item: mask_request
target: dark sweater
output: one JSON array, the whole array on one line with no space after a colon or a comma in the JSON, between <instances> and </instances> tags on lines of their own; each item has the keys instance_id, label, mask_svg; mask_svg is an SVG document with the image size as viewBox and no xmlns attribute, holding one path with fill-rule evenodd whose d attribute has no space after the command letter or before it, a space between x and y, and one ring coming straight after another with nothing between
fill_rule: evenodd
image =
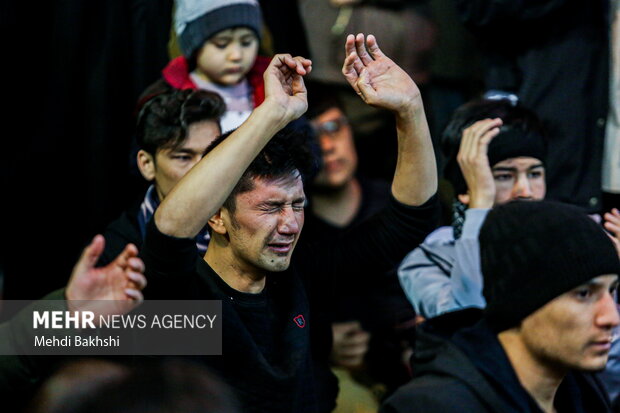
<instances>
[{"instance_id":1,"label":"dark sweater","mask_svg":"<svg viewBox=\"0 0 620 413\"><path fill-rule=\"evenodd\" d=\"M334 407L337 388L335 379L331 374L327 363L331 342L328 305L339 286L362 282L373 283L372 274L380 274L394 265L409 251L420 243L436 224L438 217L437 197L433 197L424 206L408 207L392 199L384 210L353 230L335 239L295 252L289 270L268 275L262 303L254 303L265 314L249 317L244 306L252 305L251 300L238 304L240 292L232 291L197 254L192 240L169 237L159 232L153 220L148 226L142 253L149 285L145 293L145 298L174 299L221 299L223 307L223 355L206 357L202 360L232 386L246 411L265 412L330 412ZM266 324L277 335L272 340L258 335L255 326L247 326L245 322ZM265 345L275 348L261 350Z\"/></svg>"},{"instance_id":2,"label":"dark sweater","mask_svg":"<svg viewBox=\"0 0 620 413\"><path fill-rule=\"evenodd\" d=\"M394 268L386 272L374 275L383 282L369 285L361 283L346 285L343 291L337 291L330 314L330 321L337 322L356 320L361 322L363 328L372 334L368 352L365 357L365 368L362 372L372 380L384 384L388 394L409 380L410 375L402 357L403 350L402 343L407 340L410 331L401 327L412 322L416 314L401 288ZM313 213L311 201L306 213L303 235L297 248L300 252L308 245L312 246L341 236L378 212L388 204L390 197L390 184L385 181L357 177L361 190L361 203L357 212L349 224L343 227L333 225ZM380 312L375 310L381 308Z\"/></svg>"}]
</instances>

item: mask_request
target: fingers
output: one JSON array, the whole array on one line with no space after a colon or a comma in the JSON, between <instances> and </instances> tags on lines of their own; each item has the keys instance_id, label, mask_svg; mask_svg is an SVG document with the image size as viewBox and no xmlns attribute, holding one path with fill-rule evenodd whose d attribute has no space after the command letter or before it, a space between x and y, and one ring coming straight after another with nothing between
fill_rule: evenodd
<instances>
[{"instance_id":1,"label":"fingers","mask_svg":"<svg viewBox=\"0 0 620 413\"><path fill-rule=\"evenodd\" d=\"M146 278L142 273L138 272L131 271L127 271L127 276L131 282L132 283L132 287L134 287L139 290L141 290L145 288L147 284L147 282Z\"/></svg>"},{"instance_id":2,"label":"fingers","mask_svg":"<svg viewBox=\"0 0 620 413\"><path fill-rule=\"evenodd\" d=\"M285 74L295 73L302 76L306 75L311 72L312 64L311 60L298 56L293 58L290 54L280 54L275 56L272 60L272 64L278 67L281 72Z\"/></svg>"},{"instance_id":3,"label":"fingers","mask_svg":"<svg viewBox=\"0 0 620 413\"><path fill-rule=\"evenodd\" d=\"M482 154L487 155L488 145L493 138L498 135L503 121L499 118L494 119L487 119L479 121L464 130L459 151L459 157L463 160L470 160L475 159Z\"/></svg>"},{"instance_id":4,"label":"fingers","mask_svg":"<svg viewBox=\"0 0 620 413\"><path fill-rule=\"evenodd\" d=\"M297 56L295 59L299 61L304 69L306 73L304 74L308 74L311 72L312 68L312 61L309 59L301 57L302 56Z\"/></svg>"},{"instance_id":5,"label":"fingers","mask_svg":"<svg viewBox=\"0 0 620 413\"><path fill-rule=\"evenodd\" d=\"M284 56L284 61L288 68L293 71L302 76L303 76L309 73L309 69L311 68L312 62L308 59L299 56L294 58L289 55Z\"/></svg>"},{"instance_id":6,"label":"fingers","mask_svg":"<svg viewBox=\"0 0 620 413\"><path fill-rule=\"evenodd\" d=\"M475 123L464 131L464 135L468 138L469 143L473 144L472 148L476 148L476 144L482 143L483 144L488 144L493 137L497 135L502 124L502 121L499 117L494 119L486 119Z\"/></svg>"},{"instance_id":7,"label":"fingers","mask_svg":"<svg viewBox=\"0 0 620 413\"><path fill-rule=\"evenodd\" d=\"M126 245L124 249L116 258L113 263L123 268L127 267L129 264L130 258L137 256L138 252L137 247L132 243Z\"/></svg>"},{"instance_id":8,"label":"fingers","mask_svg":"<svg viewBox=\"0 0 620 413\"><path fill-rule=\"evenodd\" d=\"M140 303L144 301L143 295L141 291L146 287L147 283L146 277L141 273L144 269L143 263L140 259L136 258L131 259L130 267L139 267L141 270L141 272L132 271L128 270L125 272L128 279L127 286L124 290L126 297L127 298L136 302ZM140 261L136 264L135 260Z\"/></svg>"},{"instance_id":9,"label":"fingers","mask_svg":"<svg viewBox=\"0 0 620 413\"><path fill-rule=\"evenodd\" d=\"M356 52L360 59L362 64L366 65L370 64L373 60L369 54L366 49L365 38L364 34L360 33L355 37L355 46Z\"/></svg>"},{"instance_id":10,"label":"fingers","mask_svg":"<svg viewBox=\"0 0 620 413\"><path fill-rule=\"evenodd\" d=\"M617 239L620 234L620 211L614 207L610 212L604 214L604 220L605 218L604 226L607 230L613 234Z\"/></svg>"},{"instance_id":11,"label":"fingers","mask_svg":"<svg viewBox=\"0 0 620 413\"><path fill-rule=\"evenodd\" d=\"M377 60L375 59L386 57L385 55L380 49L374 35L368 35L366 43L367 45L368 50L374 59Z\"/></svg>"},{"instance_id":12,"label":"fingers","mask_svg":"<svg viewBox=\"0 0 620 413\"><path fill-rule=\"evenodd\" d=\"M351 34L349 34L345 40L345 56L348 57L356 53L355 41L355 37Z\"/></svg>"},{"instance_id":13,"label":"fingers","mask_svg":"<svg viewBox=\"0 0 620 413\"><path fill-rule=\"evenodd\" d=\"M90 246L89 244L90 250L91 248L90 255L91 259L95 259L95 263L103 252L105 245L105 241L104 237L100 234L98 234L92 240Z\"/></svg>"},{"instance_id":14,"label":"fingers","mask_svg":"<svg viewBox=\"0 0 620 413\"><path fill-rule=\"evenodd\" d=\"M368 69L373 62L378 58L386 57L378 46L376 39L372 34L365 37L364 33L359 33L355 36L351 34L347 36L345 43L345 49L346 57L343 65L342 72L357 94L367 103L372 104L375 100L377 94L371 83Z\"/></svg>"},{"instance_id":15,"label":"fingers","mask_svg":"<svg viewBox=\"0 0 620 413\"><path fill-rule=\"evenodd\" d=\"M124 290L127 297L128 298L134 301L139 304L143 302L145 300L141 291L134 289L128 288Z\"/></svg>"},{"instance_id":16,"label":"fingers","mask_svg":"<svg viewBox=\"0 0 620 413\"><path fill-rule=\"evenodd\" d=\"M497 118L493 119L486 119L476 122L472 125L464 130L462 134L462 139L457 156L457 160L467 186L469 197L468 205L472 208L491 208L494 202L496 193L495 183L490 163L488 157L488 146L491 140L499 134L502 123L502 119Z\"/></svg>"},{"instance_id":17,"label":"fingers","mask_svg":"<svg viewBox=\"0 0 620 413\"><path fill-rule=\"evenodd\" d=\"M359 75L365 66L369 65L377 58L385 56L378 46L376 39L373 35L368 35L367 39L363 33L359 33L355 36L351 34L347 36L345 43L345 53L346 57L345 62L345 66L350 65L356 72Z\"/></svg>"},{"instance_id":18,"label":"fingers","mask_svg":"<svg viewBox=\"0 0 620 413\"><path fill-rule=\"evenodd\" d=\"M129 290L134 290L139 292L145 288L147 284L146 277L143 275L145 268L143 261L136 256L138 251L134 244L128 244L123 252L119 256L119 260L118 264L123 268L128 279L127 286Z\"/></svg>"},{"instance_id":19,"label":"fingers","mask_svg":"<svg viewBox=\"0 0 620 413\"><path fill-rule=\"evenodd\" d=\"M128 259L128 266L130 270L141 273L144 273L145 267L143 262L140 258L136 257L132 257Z\"/></svg>"},{"instance_id":20,"label":"fingers","mask_svg":"<svg viewBox=\"0 0 620 413\"><path fill-rule=\"evenodd\" d=\"M345 76L350 75L359 76L364 66L357 51L356 42L356 38L352 35L348 35L345 44L345 50L346 56L342 71Z\"/></svg>"},{"instance_id":21,"label":"fingers","mask_svg":"<svg viewBox=\"0 0 620 413\"><path fill-rule=\"evenodd\" d=\"M376 90L372 86L368 72L365 68L360 74L359 78L357 82L357 86L359 91L358 94L366 103L370 103L374 102L377 94Z\"/></svg>"},{"instance_id":22,"label":"fingers","mask_svg":"<svg viewBox=\"0 0 620 413\"><path fill-rule=\"evenodd\" d=\"M103 251L105 245L105 241L103 235L97 234L88 246L84 248L83 252L79 259L74 268L74 273L87 271L88 269L93 268L101 255Z\"/></svg>"}]
</instances>

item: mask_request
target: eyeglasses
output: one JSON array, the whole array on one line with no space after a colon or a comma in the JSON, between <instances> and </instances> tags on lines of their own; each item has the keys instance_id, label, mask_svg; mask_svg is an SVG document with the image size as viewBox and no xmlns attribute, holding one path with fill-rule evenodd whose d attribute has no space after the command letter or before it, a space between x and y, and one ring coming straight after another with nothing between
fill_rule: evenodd
<instances>
[{"instance_id":1,"label":"eyeglasses","mask_svg":"<svg viewBox=\"0 0 620 413\"><path fill-rule=\"evenodd\" d=\"M318 136L323 135L327 135L334 138L337 133L341 131L342 128L348 124L346 117L342 116L341 117L328 121L321 123L316 122L312 122L312 126Z\"/></svg>"}]
</instances>

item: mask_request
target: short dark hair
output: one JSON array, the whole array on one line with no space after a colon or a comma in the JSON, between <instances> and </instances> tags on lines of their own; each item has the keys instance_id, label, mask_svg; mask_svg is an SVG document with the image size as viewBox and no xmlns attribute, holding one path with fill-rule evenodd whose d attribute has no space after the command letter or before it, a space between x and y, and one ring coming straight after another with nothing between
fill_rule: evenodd
<instances>
[{"instance_id":1,"label":"short dark hair","mask_svg":"<svg viewBox=\"0 0 620 413\"><path fill-rule=\"evenodd\" d=\"M153 155L162 148L177 148L184 142L190 125L197 122L209 120L219 123L226 110L225 101L216 93L204 90L193 90L189 89L183 90L170 89L153 95L144 101L138 115L136 130L137 143L140 148Z\"/></svg>"},{"instance_id":2,"label":"short dark hair","mask_svg":"<svg viewBox=\"0 0 620 413\"><path fill-rule=\"evenodd\" d=\"M446 160L444 175L454 187L456 195L466 193L467 187L456 160L460 147L463 130L478 121L489 118L501 118L503 122L501 133L505 133L509 131L518 131L523 134L534 134L542 139L542 146L546 147L546 131L542 122L534 112L518 104L513 103L506 99L478 99L466 103L458 108L453 114L450 121L442 134L441 147Z\"/></svg>"},{"instance_id":3,"label":"short dark hair","mask_svg":"<svg viewBox=\"0 0 620 413\"><path fill-rule=\"evenodd\" d=\"M233 214L236 208L235 198L239 194L253 190L252 178L262 178L275 179L293 174L299 174L304 182L308 181L318 169L318 158L311 148L311 135L304 129L297 129L286 127L277 133L250 164L222 206L229 210ZM206 151L207 154L234 132L230 131L220 136L210 144Z\"/></svg>"},{"instance_id":4,"label":"short dark hair","mask_svg":"<svg viewBox=\"0 0 620 413\"><path fill-rule=\"evenodd\" d=\"M345 113L344 106L338 94L339 86L332 85L314 82L306 82L308 97L308 109L305 116L309 119L313 119L332 108L337 108Z\"/></svg>"}]
</instances>

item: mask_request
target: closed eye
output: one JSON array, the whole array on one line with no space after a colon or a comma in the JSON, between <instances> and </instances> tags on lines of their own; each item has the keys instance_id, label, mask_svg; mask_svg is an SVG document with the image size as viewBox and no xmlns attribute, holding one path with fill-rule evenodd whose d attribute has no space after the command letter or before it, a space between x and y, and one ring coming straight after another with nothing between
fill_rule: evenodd
<instances>
[{"instance_id":1,"label":"closed eye","mask_svg":"<svg viewBox=\"0 0 620 413\"><path fill-rule=\"evenodd\" d=\"M210 42L217 48L220 49L224 49L230 44L230 40L226 39L215 39Z\"/></svg>"},{"instance_id":2,"label":"closed eye","mask_svg":"<svg viewBox=\"0 0 620 413\"><path fill-rule=\"evenodd\" d=\"M255 38L252 36L248 36L250 37L244 38L240 41L242 42L240 42L243 47L247 47L252 46L255 42Z\"/></svg>"}]
</instances>

